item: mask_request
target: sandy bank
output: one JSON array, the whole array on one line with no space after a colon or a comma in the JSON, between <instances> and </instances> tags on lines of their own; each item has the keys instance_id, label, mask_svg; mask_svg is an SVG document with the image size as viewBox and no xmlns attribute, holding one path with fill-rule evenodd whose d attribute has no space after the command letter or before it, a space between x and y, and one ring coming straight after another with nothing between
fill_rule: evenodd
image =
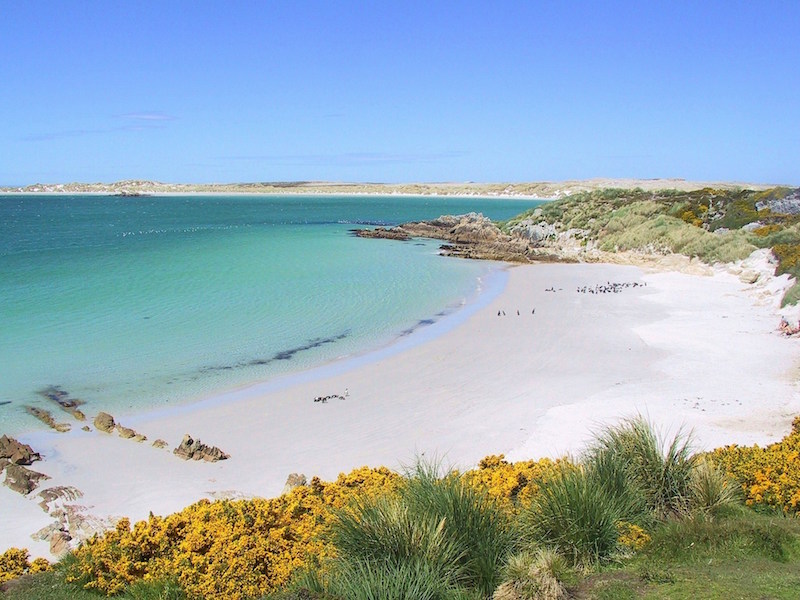
<instances>
[{"instance_id":1,"label":"sandy bank","mask_svg":"<svg viewBox=\"0 0 800 600\"><path fill-rule=\"evenodd\" d=\"M446 463L468 468L487 454L502 453L515 460L577 452L598 426L640 411L667 430L683 426L694 429L698 447L708 448L727 443L767 443L783 436L800 407L797 387L800 341L779 336L777 306L784 280L762 278L756 285L744 284L736 275L720 270L709 276L646 271L634 266L599 264L552 264L510 267L507 285L500 295L446 333L396 353L386 352L305 376L289 387L264 385L237 391L186 410L123 419L151 440L162 437L174 448L186 432L225 450L232 458L218 463L183 462L167 451L98 432L22 436L47 458L33 467L53 477L46 485L71 485L83 491L83 513L104 519L126 515L134 519L175 511L202 497L272 496L280 493L289 472L299 472L328 479L363 464L399 468L419 455L443 457ZM48 546L27 536L52 521L33 501L0 486L0 502L7 517L0 531L0 547L28 546L34 555L46 555ZM577 291L611 282L633 284L616 293L594 294ZM315 404L316 396L345 393L348 398Z\"/></svg>"}]
</instances>

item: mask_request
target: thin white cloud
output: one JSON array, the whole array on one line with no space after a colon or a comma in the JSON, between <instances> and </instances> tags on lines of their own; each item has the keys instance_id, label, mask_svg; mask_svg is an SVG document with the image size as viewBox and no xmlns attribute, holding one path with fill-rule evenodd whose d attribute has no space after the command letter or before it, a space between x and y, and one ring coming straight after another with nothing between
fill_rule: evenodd
<instances>
[{"instance_id":1,"label":"thin white cloud","mask_svg":"<svg viewBox=\"0 0 800 600\"><path fill-rule=\"evenodd\" d=\"M311 166L330 165L356 165L410 163L434 162L467 156L469 152L461 151L447 151L435 153L394 153L372 152L330 154L243 155L236 155L219 157L224 160L264 162L274 164Z\"/></svg>"},{"instance_id":2,"label":"thin white cloud","mask_svg":"<svg viewBox=\"0 0 800 600\"><path fill-rule=\"evenodd\" d=\"M133 113L128 113L119 115L120 118L138 121L169 121L176 120L176 117L162 112L135 112Z\"/></svg>"}]
</instances>

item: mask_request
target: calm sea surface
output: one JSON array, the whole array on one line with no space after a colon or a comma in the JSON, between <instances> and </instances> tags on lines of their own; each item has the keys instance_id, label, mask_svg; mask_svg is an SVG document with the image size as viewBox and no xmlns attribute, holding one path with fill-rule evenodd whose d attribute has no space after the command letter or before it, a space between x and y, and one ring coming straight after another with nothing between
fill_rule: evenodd
<instances>
[{"instance_id":1,"label":"calm sea surface","mask_svg":"<svg viewBox=\"0 0 800 600\"><path fill-rule=\"evenodd\" d=\"M232 387L307 368L382 345L455 309L474 295L494 265L437 256L438 241L402 242L357 239L347 231L360 224L386 225L472 211L481 212L493 219L506 219L539 203L531 200L321 196L184 196L180 197L0 196L0 433L14 433L44 427L22 410L25 405L48 408L60 422L72 420L37 393L51 384L86 402L85 413L139 410L182 403Z\"/></svg>"}]
</instances>

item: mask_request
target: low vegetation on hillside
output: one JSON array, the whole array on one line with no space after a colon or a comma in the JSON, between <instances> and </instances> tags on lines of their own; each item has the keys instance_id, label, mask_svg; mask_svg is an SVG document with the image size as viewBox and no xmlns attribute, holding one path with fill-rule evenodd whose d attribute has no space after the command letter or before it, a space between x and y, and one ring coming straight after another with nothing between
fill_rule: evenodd
<instances>
[{"instance_id":1,"label":"low vegetation on hillside","mask_svg":"<svg viewBox=\"0 0 800 600\"><path fill-rule=\"evenodd\" d=\"M553 225L558 233L570 231L586 246L609 252L628 250L652 253L680 253L710 263L740 261L757 248L771 248L778 260L777 274L788 273L797 279L800 274L800 194L785 187L762 190L706 189L691 191L665 190L657 191L606 189L576 194L541 206L526 212L503 224L502 228L508 232L525 220ZM800 297L800 286L794 286L784 299L784 303L795 303Z\"/></svg>"},{"instance_id":2,"label":"low vegetation on hillside","mask_svg":"<svg viewBox=\"0 0 800 600\"><path fill-rule=\"evenodd\" d=\"M31 563L26 551L13 549L0 556L0 577L6 598L95 598L109 594L131 599L381 599L403 598L520 600L530 598L727 598L734 592L745 597L791 598L800 583L800 469L800 417L784 440L764 448L729 446L707 453L692 453L690 438L679 434L666 440L640 417L603 430L580 458L509 463L501 456L486 457L475 470L459 473L421 462L402 475L383 468L360 468L329 483L316 479L276 499L201 501L175 514L131 524L122 519L115 530L94 538L52 568L40 559Z\"/></svg>"}]
</instances>

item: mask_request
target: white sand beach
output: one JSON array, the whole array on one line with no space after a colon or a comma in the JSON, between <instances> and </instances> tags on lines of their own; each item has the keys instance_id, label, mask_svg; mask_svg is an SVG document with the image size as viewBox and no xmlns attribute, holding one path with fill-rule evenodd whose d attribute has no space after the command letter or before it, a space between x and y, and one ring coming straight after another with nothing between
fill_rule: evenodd
<instances>
[{"instance_id":1,"label":"white sand beach","mask_svg":"<svg viewBox=\"0 0 800 600\"><path fill-rule=\"evenodd\" d=\"M421 455L467 469L486 455L504 453L511 461L579 452L596 429L621 418L642 413L664 430L692 429L698 450L731 443L762 444L778 440L789 431L791 419L799 413L800 340L779 335L778 304L788 279L762 276L752 285L722 268L709 275L646 271L639 267L604 264L549 264L509 267L504 291L466 318L455 314L398 341L399 346L341 362L296 377L256 385L177 410L141 415L113 415L149 438L144 444L100 432L38 433L20 437L45 457L31 467L52 477L40 487L75 486L84 496L74 502L82 514L104 520L128 515L133 520L176 511L201 498L279 495L289 474L295 472L328 480L361 465L401 468ZM29 547L33 556L48 556L48 545L29 536L54 521L37 504L36 491L26 498L0 485L4 522L0 532L0 551L10 546ZM182 461L171 453L186 432L231 454L231 459L215 463ZM577 289L611 282L633 284L616 293L580 293ZM314 397L346 393L347 398L314 403ZM160 437L170 445L160 451L149 444ZM768 271L763 256L748 267ZM85 407L90 420L97 413Z\"/></svg>"}]
</instances>

